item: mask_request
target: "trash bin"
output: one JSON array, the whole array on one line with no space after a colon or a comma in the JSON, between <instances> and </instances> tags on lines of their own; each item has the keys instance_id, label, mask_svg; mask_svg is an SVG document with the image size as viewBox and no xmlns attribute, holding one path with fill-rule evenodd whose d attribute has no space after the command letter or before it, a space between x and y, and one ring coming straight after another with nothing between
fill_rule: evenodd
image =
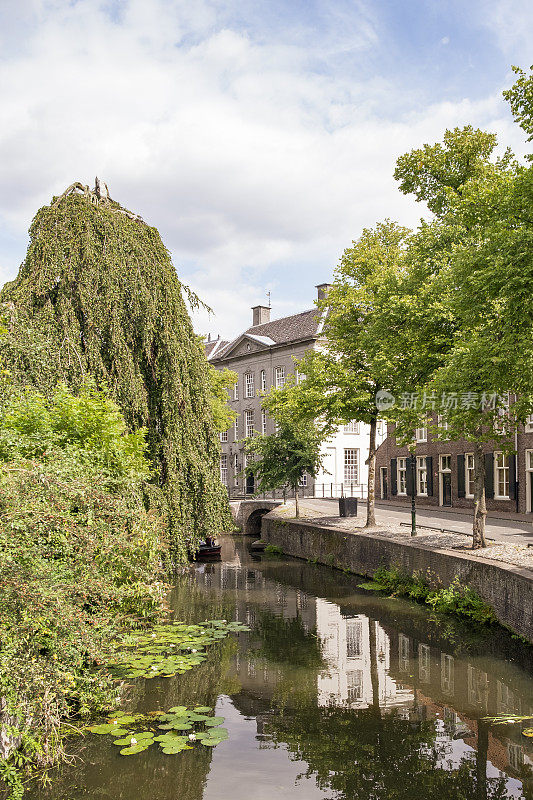
<instances>
[{"instance_id":1,"label":"trash bin","mask_svg":"<svg viewBox=\"0 0 533 800\"><path fill-rule=\"evenodd\" d=\"M348 517L357 516L357 509L358 499L354 497L340 497L339 500L339 517Z\"/></svg>"}]
</instances>

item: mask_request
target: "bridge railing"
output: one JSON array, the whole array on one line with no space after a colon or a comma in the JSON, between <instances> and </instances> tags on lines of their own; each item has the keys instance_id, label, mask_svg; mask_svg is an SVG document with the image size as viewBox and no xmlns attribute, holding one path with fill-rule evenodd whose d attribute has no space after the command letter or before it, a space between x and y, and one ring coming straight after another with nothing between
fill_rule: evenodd
<instances>
[{"instance_id":1,"label":"bridge railing","mask_svg":"<svg viewBox=\"0 0 533 800\"><path fill-rule=\"evenodd\" d=\"M300 499L310 498L317 499L337 499L341 497L355 497L364 501L367 496L367 488L366 484L351 483L342 483L328 482L326 483L315 483L311 485L300 487L299 492ZM285 500L294 498L294 490L287 488L268 492L260 493L251 492L247 493L242 491L238 486L233 489L228 488L229 500L262 499L270 499Z\"/></svg>"}]
</instances>

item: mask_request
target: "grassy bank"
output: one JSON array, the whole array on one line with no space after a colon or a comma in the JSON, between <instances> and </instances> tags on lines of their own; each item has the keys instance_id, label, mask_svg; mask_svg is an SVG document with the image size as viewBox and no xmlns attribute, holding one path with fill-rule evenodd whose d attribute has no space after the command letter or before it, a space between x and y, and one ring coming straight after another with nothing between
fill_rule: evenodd
<instances>
[{"instance_id":1,"label":"grassy bank","mask_svg":"<svg viewBox=\"0 0 533 800\"><path fill-rule=\"evenodd\" d=\"M110 659L127 631L163 616L166 587L162 581L161 554L165 548L165 530L159 514L147 509L143 483L149 475L144 431L128 432L117 406L89 383L75 396L62 386L50 400L33 391L6 393L0 412L0 722L0 776L12 797L22 796L21 780L30 768L42 773L63 754L62 731L103 710L112 708L117 702L117 686L101 666Z\"/></svg>"}]
</instances>

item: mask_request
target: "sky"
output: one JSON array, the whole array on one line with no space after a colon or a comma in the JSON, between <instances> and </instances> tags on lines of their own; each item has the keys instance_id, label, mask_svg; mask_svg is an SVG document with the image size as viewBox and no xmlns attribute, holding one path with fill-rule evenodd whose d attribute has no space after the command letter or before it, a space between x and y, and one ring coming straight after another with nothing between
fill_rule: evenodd
<instances>
[{"instance_id":1,"label":"sky","mask_svg":"<svg viewBox=\"0 0 533 800\"><path fill-rule=\"evenodd\" d=\"M366 228L387 217L412 227L428 209L399 193L392 174L397 156L425 143L439 141L446 129L469 124L497 133L501 147L509 145L519 156L526 152L524 138L500 93L513 83L512 63L527 69L532 61L533 2L527 0L141 0L0 0L0 284L15 277L27 249L29 224L36 211L76 180L93 186L95 174L107 182L112 197L159 229L179 275L215 312L194 315L197 332L231 338L251 324L251 305L272 303L273 318L312 308L317 284L330 281L343 250Z\"/></svg>"}]
</instances>

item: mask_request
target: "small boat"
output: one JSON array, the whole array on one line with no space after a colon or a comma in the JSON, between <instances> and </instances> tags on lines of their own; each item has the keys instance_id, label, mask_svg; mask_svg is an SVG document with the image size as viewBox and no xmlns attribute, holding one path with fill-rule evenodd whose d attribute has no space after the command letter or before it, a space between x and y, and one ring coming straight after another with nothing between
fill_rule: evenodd
<instances>
[{"instance_id":1,"label":"small boat","mask_svg":"<svg viewBox=\"0 0 533 800\"><path fill-rule=\"evenodd\" d=\"M221 546L214 537L206 537L206 539L200 542L196 552L190 551L189 556L192 560L196 561L208 559L219 559L221 556Z\"/></svg>"}]
</instances>

